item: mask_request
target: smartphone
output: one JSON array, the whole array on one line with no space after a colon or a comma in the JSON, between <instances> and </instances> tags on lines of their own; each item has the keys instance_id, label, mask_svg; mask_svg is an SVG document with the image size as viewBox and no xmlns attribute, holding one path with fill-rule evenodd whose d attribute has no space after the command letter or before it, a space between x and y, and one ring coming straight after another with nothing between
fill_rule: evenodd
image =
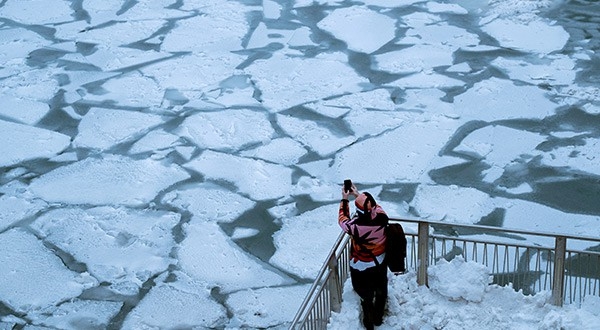
<instances>
[{"instance_id":1,"label":"smartphone","mask_svg":"<svg viewBox=\"0 0 600 330\"><path fill-rule=\"evenodd\" d=\"M346 179L345 181L344 179L344 189L346 192L350 192L351 190L352 185L352 181L350 179Z\"/></svg>"}]
</instances>

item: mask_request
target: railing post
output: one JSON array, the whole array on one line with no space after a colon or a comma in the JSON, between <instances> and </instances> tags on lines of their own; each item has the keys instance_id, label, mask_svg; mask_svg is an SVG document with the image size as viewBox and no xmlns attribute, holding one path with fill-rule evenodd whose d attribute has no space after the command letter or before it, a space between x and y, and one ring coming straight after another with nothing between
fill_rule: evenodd
<instances>
[{"instance_id":1,"label":"railing post","mask_svg":"<svg viewBox=\"0 0 600 330\"><path fill-rule=\"evenodd\" d=\"M417 281L419 285L424 285L428 286L428 282L427 271L429 260L429 224L426 222L418 222L418 262L417 277Z\"/></svg>"},{"instance_id":2,"label":"railing post","mask_svg":"<svg viewBox=\"0 0 600 330\"><path fill-rule=\"evenodd\" d=\"M555 240L555 246L554 269L554 277L552 291L552 296L553 304L559 307L563 305L564 295L564 284L565 268L566 246L566 237L557 236Z\"/></svg>"},{"instance_id":3,"label":"railing post","mask_svg":"<svg viewBox=\"0 0 600 330\"><path fill-rule=\"evenodd\" d=\"M329 257L328 265L330 272L331 280L327 282L329 282L329 288L330 296L331 310L337 313L339 313L341 309L341 294L342 296L340 281L339 276L338 263L335 257L335 253Z\"/></svg>"}]
</instances>

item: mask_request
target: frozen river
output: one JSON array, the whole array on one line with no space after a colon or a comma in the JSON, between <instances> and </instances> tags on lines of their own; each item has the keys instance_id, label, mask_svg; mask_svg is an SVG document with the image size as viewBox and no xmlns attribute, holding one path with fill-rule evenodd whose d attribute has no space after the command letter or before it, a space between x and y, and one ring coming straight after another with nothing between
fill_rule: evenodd
<instances>
[{"instance_id":1,"label":"frozen river","mask_svg":"<svg viewBox=\"0 0 600 330\"><path fill-rule=\"evenodd\" d=\"M506 0L441 2L409 0L318 1L188 0L127 1L119 0L7 0L0 2L0 138L0 329L47 329L286 328L338 234L336 218L342 180L350 177L361 190L369 190L392 217L408 216L600 237L600 29L600 3L593 1Z\"/></svg>"}]
</instances>

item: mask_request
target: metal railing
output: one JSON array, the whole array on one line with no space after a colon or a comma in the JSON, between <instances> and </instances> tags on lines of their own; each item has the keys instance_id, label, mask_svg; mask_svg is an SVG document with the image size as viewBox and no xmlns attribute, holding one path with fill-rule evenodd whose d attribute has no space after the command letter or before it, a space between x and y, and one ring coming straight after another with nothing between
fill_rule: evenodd
<instances>
[{"instance_id":1,"label":"metal railing","mask_svg":"<svg viewBox=\"0 0 600 330\"><path fill-rule=\"evenodd\" d=\"M462 256L464 260L480 263L487 266L493 276L493 284L504 285L512 284L514 289L530 295L543 291L552 291L552 303L558 306L575 303L580 304L587 295L600 296L600 238L575 236L484 226L438 222L419 219L390 219L391 222L400 222L404 227L408 242L406 264L408 270L417 270L417 280L420 285L427 285L427 267L443 259L450 260L457 256ZM349 275L349 257L350 249L349 236L342 232L339 236L291 324L290 329L326 329L332 311L339 312L341 307L342 288ZM408 228L412 223L418 225L415 231Z\"/></svg>"}]
</instances>

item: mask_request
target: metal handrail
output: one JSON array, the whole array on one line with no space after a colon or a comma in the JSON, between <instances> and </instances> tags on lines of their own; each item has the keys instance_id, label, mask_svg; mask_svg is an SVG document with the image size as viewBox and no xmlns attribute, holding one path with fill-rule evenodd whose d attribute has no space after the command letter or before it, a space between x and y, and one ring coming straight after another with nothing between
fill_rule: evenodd
<instances>
[{"instance_id":1,"label":"metal handrail","mask_svg":"<svg viewBox=\"0 0 600 330\"><path fill-rule=\"evenodd\" d=\"M407 250L407 269L417 269L417 280L420 285L427 285L427 267L443 258L449 259L461 254L466 261L470 251L471 260L482 263L491 268L495 283L501 284L513 283L515 289L524 289L523 294L532 294L544 290L552 289L552 303L561 307L565 301L570 303L579 302L587 295L600 295L600 252L574 249L567 249L567 241L572 240L600 243L600 237L578 236L496 227L405 218L390 218L391 222L419 224L416 234L405 229L406 235L410 246ZM291 324L290 329L326 329L332 311L339 312L341 301L342 288L349 275L349 235L341 232ZM444 234L429 234L430 228L439 229L444 228L469 229L479 234L499 233L554 238L554 246L544 246L537 244L497 242L493 240L468 238L464 236Z\"/></svg>"}]
</instances>

